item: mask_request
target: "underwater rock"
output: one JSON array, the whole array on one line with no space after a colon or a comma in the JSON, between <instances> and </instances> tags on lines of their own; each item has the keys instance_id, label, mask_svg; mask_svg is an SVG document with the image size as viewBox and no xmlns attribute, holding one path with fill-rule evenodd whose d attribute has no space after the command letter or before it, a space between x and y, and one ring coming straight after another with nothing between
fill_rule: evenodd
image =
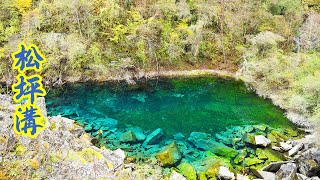
<instances>
[{"instance_id":1,"label":"underwater rock","mask_svg":"<svg viewBox=\"0 0 320 180\"><path fill-rule=\"evenodd\" d=\"M263 132L266 131L267 127L266 125L254 125L254 127L256 130L263 131Z\"/></svg>"},{"instance_id":2,"label":"underwater rock","mask_svg":"<svg viewBox=\"0 0 320 180\"><path fill-rule=\"evenodd\" d=\"M201 172L198 174L199 180L207 180L208 179L205 172Z\"/></svg>"},{"instance_id":3,"label":"underwater rock","mask_svg":"<svg viewBox=\"0 0 320 180\"><path fill-rule=\"evenodd\" d=\"M128 131L124 133L120 136L120 139L119 137L120 142L124 142L133 143L137 141L137 139L134 133L132 132L134 131Z\"/></svg>"},{"instance_id":4,"label":"underwater rock","mask_svg":"<svg viewBox=\"0 0 320 180\"><path fill-rule=\"evenodd\" d=\"M186 180L186 178L182 175L173 170L170 176L169 180Z\"/></svg>"},{"instance_id":5,"label":"underwater rock","mask_svg":"<svg viewBox=\"0 0 320 180\"><path fill-rule=\"evenodd\" d=\"M298 144L291 149L288 153L288 156L293 156L299 152L303 147L304 146L303 143L300 143Z\"/></svg>"},{"instance_id":6,"label":"underwater rock","mask_svg":"<svg viewBox=\"0 0 320 180\"><path fill-rule=\"evenodd\" d=\"M217 134L215 135L216 139L220 142L228 145L232 145L234 144L232 140L234 139L233 136L228 135L227 133L222 133L224 134Z\"/></svg>"},{"instance_id":7,"label":"underwater rock","mask_svg":"<svg viewBox=\"0 0 320 180\"><path fill-rule=\"evenodd\" d=\"M160 152L156 154L155 153L155 158L160 162L162 166L169 166L173 165L182 159L181 153L175 141L174 142L167 146Z\"/></svg>"},{"instance_id":8,"label":"underwater rock","mask_svg":"<svg viewBox=\"0 0 320 180\"><path fill-rule=\"evenodd\" d=\"M246 165L247 166L256 165L264 162L264 161L254 157L250 158L245 158L244 162Z\"/></svg>"},{"instance_id":9,"label":"underwater rock","mask_svg":"<svg viewBox=\"0 0 320 180\"><path fill-rule=\"evenodd\" d=\"M176 133L178 134L173 135L174 139L177 140L182 140L186 137L181 133Z\"/></svg>"},{"instance_id":10,"label":"underwater rock","mask_svg":"<svg viewBox=\"0 0 320 180\"><path fill-rule=\"evenodd\" d=\"M193 144L199 149L206 150L210 150L217 142L213 139L212 138L210 134L199 132L192 132L189 137L188 140L189 141Z\"/></svg>"},{"instance_id":11,"label":"underwater rock","mask_svg":"<svg viewBox=\"0 0 320 180\"><path fill-rule=\"evenodd\" d=\"M284 155L277 151L267 148L265 149L257 148L256 150L256 154L259 159L264 160L268 159L268 161L273 162L281 161L285 160L285 159Z\"/></svg>"},{"instance_id":12,"label":"underwater rock","mask_svg":"<svg viewBox=\"0 0 320 180\"><path fill-rule=\"evenodd\" d=\"M198 173L199 172L206 172L206 174L210 177L215 177L217 174L220 166L231 167L233 167L232 166L229 159L224 159L224 158L214 155L212 156L203 158L203 159L198 160L191 162L191 163Z\"/></svg>"},{"instance_id":13,"label":"underwater rock","mask_svg":"<svg viewBox=\"0 0 320 180\"><path fill-rule=\"evenodd\" d=\"M117 127L118 123L118 121L114 119L107 117L105 118L99 118L95 120L94 119L94 123L102 125L99 127L104 126L111 128L109 129Z\"/></svg>"},{"instance_id":14,"label":"underwater rock","mask_svg":"<svg viewBox=\"0 0 320 180\"><path fill-rule=\"evenodd\" d=\"M125 129L128 131L129 131L131 130L134 134L138 142L139 141L144 141L146 139L146 135L144 134L142 129L138 127L130 127Z\"/></svg>"},{"instance_id":15,"label":"underwater rock","mask_svg":"<svg viewBox=\"0 0 320 180\"><path fill-rule=\"evenodd\" d=\"M270 144L271 144L271 140L268 139L262 135L257 135L259 136L255 136L255 144L258 145L266 147L267 146Z\"/></svg>"},{"instance_id":16,"label":"underwater rock","mask_svg":"<svg viewBox=\"0 0 320 180\"><path fill-rule=\"evenodd\" d=\"M255 129L251 126L249 125L244 127L244 131L248 133L250 133Z\"/></svg>"},{"instance_id":17,"label":"underwater rock","mask_svg":"<svg viewBox=\"0 0 320 180\"><path fill-rule=\"evenodd\" d=\"M195 168L190 164L188 162L184 162L179 165L177 167L182 174L189 180L197 180L197 176Z\"/></svg>"},{"instance_id":18,"label":"underwater rock","mask_svg":"<svg viewBox=\"0 0 320 180\"><path fill-rule=\"evenodd\" d=\"M238 155L238 151L225 145L221 143L215 143L213 147L212 147L210 151L215 154L218 155L228 158L233 158L237 156Z\"/></svg>"},{"instance_id":19,"label":"underwater rock","mask_svg":"<svg viewBox=\"0 0 320 180\"><path fill-rule=\"evenodd\" d=\"M220 179L231 180L231 179L235 179L234 173L230 172L228 168L223 166L222 165L219 169L219 173L218 175Z\"/></svg>"},{"instance_id":20,"label":"underwater rock","mask_svg":"<svg viewBox=\"0 0 320 180\"><path fill-rule=\"evenodd\" d=\"M138 94L132 97L132 99L135 99L141 102L145 103L147 101L145 99L147 98L146 94L142 93Z\"/></svg>"},{"instance_id":21,"label":"underwater rock","mask_svg":"<svg viewBox=\"0 0 320 180\"><path fill-rule=\"evenodd\" d=\"M85 125L84 128L85 131L88 132L92 130L92 124L87 124L89 125Z\"/></svg>"},{"instance_id":22,"label":"underwater rock","mask_svg":"<svg viewBox=\"0 0 320 180\"><path fill-rule=\"evenodd\" d=\"M276 173L276 179L287 180L292 180L296 178L297 168L296 164L292 163L287 163L289 164L283 164L280 168Z\"/></svg>"},{"instance_id":23,"label":"underwater rock","mask_svg":"<svg viewBox=\"0 0 320 180\"><path fill-rule=\"evenodd\" d=\"M164 134L162 129L160 128L159 128L155 130L150 134L146 137L146 139L143 144L144 146L147 145L151 145L156 143L161 139Z\"/></svg>"},{"instance_id":24,"label":"underwater rock","mask_svg":"<svg viewBox=\"0 0 320 180\"><path fill-rule=\"evenodd\" d=\"M286 128L285 131L285 133L292 137L297 137L298 135L298 131L296 131L290 128Z\"/></svg>"},{"instance_id":25,"label":"underwater rock","mask_svg":"<svg viewBox=\"0 0 320 180\"><path fill-rule=\"evenodd\" d=\"M250 144L255 145L256 144L255 139L255 138L252 134L246 133L243 135L243 141Z\"/></svg>"},{"instance_id":26,"label":"underwater rock","mask_svg":"<svg viewBox=\"0 0 320 180\"><path fill-rule=\"evenodd\" d=\"M269 134L267 136L268 140L269 139L273 142L281 142L289 140L287 139L289 138L282 133L278 131L280 130L271 130Z\"/></svg>"},{"instance_id":27,"label":"underwater rock","mask_svg":"<svg viewBox=\"0 0 320 180\"><path fill-rule=\"evenodd\" d=\"M221 156L233 158L238 154L237 150L231 148L221 143L219 143L212 139L210 134L203 133L199 132L192 132L189 137L188 140L195 145L198 149L207 150L208 150L217 155L221 155Z\"/></svg>"},{"instance_id":28,"label":"underwater rock","mask_svg":"<svg viewBox=\"0 0 320 180\"><path fill-rule=\"evenodd\" d=\"M234 161L235 164L239 164L243 162L245 157L246 157L248 153L246 150L242 150L244 151L240 151L242 152L240 153L235 157L233 161Z\"/></svg>"},{"instance_id":29,"label":"underwater rock","mask_svg":"<svg viewBox=\"0 0 320 180\"><path fill-rule=\"evenodd\" d=\"M258 158L258 159L263 160L267 160L268 158L265 153L263 149L259 148L256 149L256 154Z\"/></svg>"}]
</instances>

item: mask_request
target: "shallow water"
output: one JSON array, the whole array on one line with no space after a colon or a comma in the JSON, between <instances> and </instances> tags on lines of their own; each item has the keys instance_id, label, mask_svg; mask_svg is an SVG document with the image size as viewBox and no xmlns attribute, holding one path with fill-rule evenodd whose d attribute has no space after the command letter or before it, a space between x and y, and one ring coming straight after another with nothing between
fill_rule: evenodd
<instances>
[{"instance_id":1,"label":"shallow water","mask_svg":"<svg viewBox=\"0 0 320 180\"><path fill-rule=\"evenodd\" d=\"M75 119L83 118L86 121L93 121L97 118L109 117L118 120L120 128L129 125L138 126L145 130L153 130L157 128L162 128L168 137L181 131L187 137L191 132L198 131L214 134L224 130L229 127L241 125L252 125L265 124L275 128L295 127L284 116L282 110L274 105L268 100L263 99L259 97L252 91L248 90L242 82L233 80L213 77L199 77L195 78L180 78L151 80L144 82L139 82L134 86L123 83L78 83L68 84L63 87L50 90L46 98L49 115L55 115L60 114L67 117Z\"/></svg>"}]
</instances>

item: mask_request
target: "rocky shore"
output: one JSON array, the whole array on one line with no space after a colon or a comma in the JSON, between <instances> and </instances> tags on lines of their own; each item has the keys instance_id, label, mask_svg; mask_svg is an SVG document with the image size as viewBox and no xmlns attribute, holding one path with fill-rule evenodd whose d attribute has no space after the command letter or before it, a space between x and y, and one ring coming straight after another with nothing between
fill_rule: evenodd
<instances>
[{"instance_id":1,"label":"rocky shore","mask_svg":"<svg viewBox=\"0 0 320 180\"><path fill-rule=\"evenodd\" d=\"M160 143L163 133L160 128L150 132L146 132L136 127L118 128L116 120L103 120L90 124L80 123L60 116L48 117L47 128L35 140L19 136L14 133L12 127L12 116L14 107L9 96L0 95L0 119L1 123L0 132L0 145L1 161L0 179L42 178L55 179L162 179L178 180L189 179L250 179L254 178L267 179L319 179L320 168L320 149L315 146L316 137L312 134L307 135L302 139L301 132L286 130L282 131L266 126L252 126L234 127L213 136L209 134L198 132L192 132L188 138L180 134L176 134L173 139ZM46 114L44 99L40 99L40 105L44 114ZM117 143L123 147L119 149L114 149ZM149 157L141 155L148 152Z\"/></svg>"},{"instance_id":2,"label":"rocky shore","mask_svg":"<svg viewBox=\"0 0 320 180\"><path fill-rule=\"evenodd\" d=\"M82 127L78 125L72 120L60 116L48 117L47 128L38 135L37 139L32 139L16 135L13 130L13 122L12 117L15 107L11 100L11 96L0 95L0 155L0 179L122 179L163 179L163 169L159 166L141 162L130 162L124 152L120 149L112 151L106 148L98 148L93 145L91 136L84 131ZM43 113L46 114L45 104L43 98L39 98L40 107Z\"/></svg>"}]
</instances>

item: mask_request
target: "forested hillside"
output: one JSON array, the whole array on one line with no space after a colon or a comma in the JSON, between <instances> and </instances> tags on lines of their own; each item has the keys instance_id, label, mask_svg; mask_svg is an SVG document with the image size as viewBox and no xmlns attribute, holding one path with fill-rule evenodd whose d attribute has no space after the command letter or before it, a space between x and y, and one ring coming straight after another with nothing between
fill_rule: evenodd
<instances>
[{"instance_id":1,"label":"forested hillside","mask_svg":"<svg viewBox=\"0 0 320 180\"><path fill-rule=\"evenodd\" d=\"M65 77L76 76L93 77L97 75L103 76L127 70L144 71L209 68L218 69L226 69L232 71L238 71L263 95L268 96L277 94L276 98L283 107L316 119L320 119L320 82L319 78L320 72L319 45L320 37L320 0L255 0L249 1L239 0L94 0L2 0L0 6L0 75L11 84L15 73L11 69L11 53L16 50L18 42L23 41L28 44L35 43L47 58L43 75L47 81L62 83Z\"/></svg>"}]
</instances>

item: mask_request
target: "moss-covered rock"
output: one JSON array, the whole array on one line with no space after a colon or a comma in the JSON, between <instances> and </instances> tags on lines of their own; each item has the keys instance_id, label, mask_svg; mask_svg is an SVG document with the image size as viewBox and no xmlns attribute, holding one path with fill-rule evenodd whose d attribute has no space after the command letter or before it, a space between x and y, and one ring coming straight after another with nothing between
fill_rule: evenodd
<instances>
[{"instance_id":1,"label":"moss-covered rock","mask_svg":"<svg viewBox=\"0 0 320 180\"><path fill-rule=\"evenodd\" d=\"M238 155L238 151L225 145L221 143L216 143L215 145L210 151L215 154L218 155L228 158L233 158L237 156Z\"/></svg>"},{"instance_id":2,"label":"moss-covered rock","mask_svg":"<svg viewBox=\"0 0 320 180\"><path fill-rule=\"evenodd\" d=\"M198 174L199 180L207 180L208 179L205 172L201 172Z\"/></svg>"},{"instance_id":3,"label":"moss-covered rock","mask_svg":"<svg viewBox=\"0 0 320 180\"><path fill-rule=\"evenodd\" d=\"M197 176L195 168L190 164L186 162L184 162L177 166L177 167L180 171L187 179L188 180L196 180L197 178Z\"/></svg>"},{"instance_id":4,"label":"moss-covered rock","mask_svg":"<svg viewBox=\"0 0 320 180\"><path fill-rule=\"evenodd\" d=\"M255 140L254 135L253 135L249 133L245 133L243 136L243 141L247 143L255 145Z\"/></svg>"},{"instance_id":5,"label":"moss-covered rock","mask_svg":"<svg viewBox=\"0 0 320 180\"><path fill-rule=\"evenodd\" d=\"M172 142L172 143L167 146L160 152L155 155L156 159L160 162L162 166L169 166L173 165L179 161L180 161L181 157L181 153L175 141Z\"/></svg>"}]
</instances>

